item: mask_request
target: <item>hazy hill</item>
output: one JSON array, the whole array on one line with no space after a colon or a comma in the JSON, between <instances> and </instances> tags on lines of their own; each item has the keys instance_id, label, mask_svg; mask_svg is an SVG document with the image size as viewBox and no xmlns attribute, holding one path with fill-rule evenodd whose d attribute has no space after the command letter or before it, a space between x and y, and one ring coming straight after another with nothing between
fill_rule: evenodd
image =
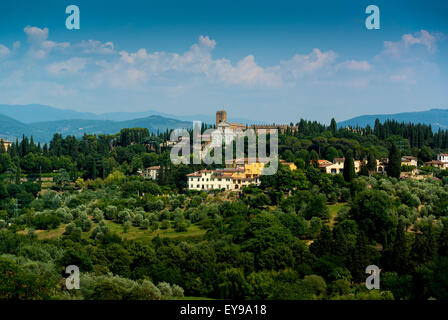
<instances>
[{"instance_id":1,"label":"hazy hill","mask_svg":"<svg viewBox=\"0 0 448 320\"><path fill-rule=\"evenodd\" d=\"M5 115L0 114L0 138L4 138L9 140L13 140L16 136L17 137L19 132L24 132L22 133L28 135L29 131L29 129L27 125L16 120Z\"/></svg>"},{"instance_id":2,"label":"hazy hill","mask_svg":"<svg viewBox=\"0 0 448 320\"><path fill-rule=\"evenodd\" d=\"M380 122L384 122L386 120L395 120L400 122L411 123L419 123L430 124L436 132L439 128L444 129L448 129L448 109L432 109L427 111L413 112L400 113L392 114L386 114L366 115L360 116L347 120L338 123L339 127L351 126L355 127L356 126L364 127L368 125L373 127L376 119L378 118Z\"/></svg>"},{"instance_id":3,"label":"hazy hill","mask_svg":"<svg viewBox=\"0 0 448 320\"><path fill-rule=\"evenodd\" d=\"M80 112L68 109L60 109L49 106L37 104L23 105L12 105L0 104L0 114L2 114L26 124L40 122L80 119L83 120L103 120L122 121L145 118L156 115L161 117L175 119L185 121L200 121L215 124L215 116L214 112L208 115L176 115L150 110L142 112L112 112L99 114L88 112ZM229 121L250 124L254 122L246 119L236 118L229 116Z\"/></svg>"},{"instance_id":4,"label":"hazy hill","mask_svg":"<svg viewBox=\"0 0 448 320\"><path fill-rule=\"evenodd\" d=\"M148 128L152 133L158 130L164 130L168 128L184 128L192 126L191 122L166 118L159 116L152 116L144 118L122 121L100 120L88 120L80 119L66 120L50 121L31 123L26 124L11 118L5 115L0 114L0 136L9 140L15 140L18 136L19 140L23 134L27 136L33 136L35 141L45 142L49 142L55 133L60 133L65 136L72 135L79 137L85 133L94 134L113 134L119 132L122 128L143 127Z\"/></svg>"}]
</instances>

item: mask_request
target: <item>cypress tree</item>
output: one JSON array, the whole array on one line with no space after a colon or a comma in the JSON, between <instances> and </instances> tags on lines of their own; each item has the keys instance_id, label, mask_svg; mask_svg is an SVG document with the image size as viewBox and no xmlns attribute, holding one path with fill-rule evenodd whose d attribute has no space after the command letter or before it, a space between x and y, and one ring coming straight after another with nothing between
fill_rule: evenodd
<instances>
[{"instance_id":1,"label":"cypress tree","mask_svg":"<svg viewBox=\"0 0 448 320\"><path fill-rule=\"evenodd\" d=\"M364 176L369 176L369 171L367 167L367 164L363 163L361 166L360 170L359 175Z\"/></svg>"},{"instance_id":2,"label":"cypress tree","mask_svg":"<svg viewBox=\"0 0 448 320\"><path fill-rule=\"evenodd\" d=\"M96 161L94 157L92 167L92 178L94 181L97 177L97 172Z\"/></svg>"},{"instance_id":3,"label":"cypress tree","mask_svg":"<svg viewBox=\"0 0 448 320\"><path fill-rule=\"evenodd\" d=\"M368 155L367 168L370 171L375 171L376 173L377 167L377 163L375 155L372 151L369 151Z\"/></svg>"},{"instance_id":4,"label":"cypress tree","mask_svg":"<svg viewBox=\"0 0 448 320\"><path fill-rule=\"evenodd\" d=\"M370 259L366 236L363 232L359 232L361 233L357 236L356 245L353 249L350 263L347 265L350 271L355 282L360 282L366 280L366 275L365 270L368 265L370 265Z\"/></svg>"},{"instance_id":5,"label":"cypress tree","mask_svg":"<svg viewBox=\"0 0 448 320\"><path fill-rule=\"evenodd\" d=\"M20 184L21 176L21 170L20 163L19 159L17 159L16 168L15 182L16 184Z\"/></svg>"},{"instance_id":6,"label":"cypress tree","mask_svg":"<svg viewBox=\"0 0 448 320\"><path fill-rule=\"evenodd\" d=\"M394 143L393 143L390 149L389 154L389 163L387 168L387 172L390 177L400 178L401 166L401 155L399 150L396 144Z\"/></svg>"},{"instance_id":7,"label":"cypress tree","mask_svg":"<svg viewBox=\"0 0 448 320\"><path fill-rule=\"evenodd\" d=\"M347 239L344 233L343 228L339 225L337 225L333 230L333 236L332 253L340 258L344 264L345 266L345 262L347 258L347 255L349 247Z\"/></svg>"},{"instance_id":8,"label":"cypress tree","mask_svg":"<svg viewBox=\"0 0 448 320\"><path fill-rule=\"evenodd\" d=\"M337 124L334 118L332 118L330 123L330 127L329 128L333 136L335 136L337 133Z\"/></svg>"},{"instance_id":9,"label":"cypress tree","mask_svg":"<svg viewBox=\"0 0 448 320\"><path fill-rule=\"evenodd\" d=\"M326 225L325 224L322 228L318 238L315 242L313 242L310 249L315 255L319 257L331 253L332 249L333 238L332 235L330 228Z\"/></svg>"},{"instance_id":10,"label":"cypress tree","mask_svg":"<svg viewBox=\"0 0 448 320\"><path fill-rule=\"evenodd\" d=\"M446 224L445 222L441 233L440 234L438 241L439 246L438 247L438 254L439 256L448 257L448 221Z\"/></svg>"},{"instance_id":11,"label":"cypress tree","mask_svg":"<svg viewBox=\"0 0 448 320\"><path fill-rule=\"evenodd\" d=\"M346 153L345 157L343 174L345 181L350 182L354 179L355 175L354 163L353 158L352 152L350 150Z\"/></svg>"},{"instance_id":12,"label":"cypress tree","mask_svg":"<svg viewBox=\"0 0 448 320\"><path fill-rule=\"evenodd\" d=\"M390 269L398 272L402 274L408 273L408 248L405 235L405 226L401 218L397 226L395 237L393 244L389 263L388 264Z\"/></svg>"}]
</instances>

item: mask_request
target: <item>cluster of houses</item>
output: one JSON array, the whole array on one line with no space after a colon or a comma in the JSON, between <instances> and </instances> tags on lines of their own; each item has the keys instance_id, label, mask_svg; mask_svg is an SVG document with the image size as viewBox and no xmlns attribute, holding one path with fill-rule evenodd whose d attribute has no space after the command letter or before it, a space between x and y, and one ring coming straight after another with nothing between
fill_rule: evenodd
<instances>
[{"instance_id":1,"label":"cluster of houses","mask_svg":"<svg viewBox=\"0 0 448 320\"><path fill-rule=\"evenodd\" d=\"M334 158L333 162L326 160L317 160L317 166L323 171L329 174L342 174L344 170L344 166L345 158ZM401 159L401 165L404 166L413 167L412 171L416 170L418 162L416 157L412 156L403 156ZM390 159L385 158L380 160L378 158L376 161L376 172L381 173L385 172L387 166ZM366 163L366 160L354 160L354 169L356 173L359 173L363 164Z\"/></svg>"},{"instance_id":2,"label":"cluster of houses","mask_svg":"<svg viewBox=\"0 0 448 320\"><path fill-rule=\"evenodd\" d=\"M343 174L345 158L335 158L332 162L325 160L317 160L317 164L320 169L325 172L331 174ZM437 160L429 161L424 163L425 166L429 166L436 167L442 170L446 170L448 166L448 154L442 153L437 155ZM410 168L410 173L413 174L417 173L418 161L417 157L411 156L402 156L401 161L401 166ZM381 173L385 172L389 159L385 158L380 160L377 159L376 172ZM356 174L360 171L363 164L366 160L354 160L354 167Z\"/></svg>"},{"instance_id":3,"label":"cluster of houses","mask_svg":"<svg viewBox=\"0 0 448 320\"><path fill-rule=\"evenodd\" d=\"M256 161L252 161L248 158L236 159L230 161L226 161L226 168L211 170L201 170L187 175L188 181L188 190L199 190L210 191L216 189L230 191L237 191L252 184L256 185L260 185L260 177L266 162L261 160ZM293 163L290 163L280 160L283 165L288 165L292 171L298 168Z\"/></svg>"},{"instance_id":4,"label":"cluster of houses","mask_svg":"<svg viewBox=\"0 0 448 320\"><path fill-rule=\"evenodd\" d=\"M437 160L433 160L428 162L425 162L425 165L436 167L442 170L446 170L448 165L448 154L444 153L442 153L437 155Z\"/></svg>"}]
</instances>

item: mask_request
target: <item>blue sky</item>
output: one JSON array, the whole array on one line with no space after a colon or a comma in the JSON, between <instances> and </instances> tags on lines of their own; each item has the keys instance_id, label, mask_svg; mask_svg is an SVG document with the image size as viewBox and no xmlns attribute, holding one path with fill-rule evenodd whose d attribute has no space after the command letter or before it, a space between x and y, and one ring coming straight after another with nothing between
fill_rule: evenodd
<instances>
[{"instance_id":1,"label":"blue sky","mask_svg":"<svg viewBox=\"0 0 448 320\"><path fill-rule=\"evenodd\" d=\"M448 109L448 1L361 1L261 1L244 0L238 1L98 1L23 1L3 1L0 5L0 104L24 104L39 103L61 108L95 112L154 110L174 114L212 114L219 108L227 108L229 116L274 122L291 122L303 118L327 122L333 117L340 120L363 114L417 111L438 107ZM67 30L65 26L65 7L71 4L79 5L81 13L81 30ZM381 30L367 30L365 26L365 8L370 4L378 5L381 15Z\"/></svg>"}]
</instances>

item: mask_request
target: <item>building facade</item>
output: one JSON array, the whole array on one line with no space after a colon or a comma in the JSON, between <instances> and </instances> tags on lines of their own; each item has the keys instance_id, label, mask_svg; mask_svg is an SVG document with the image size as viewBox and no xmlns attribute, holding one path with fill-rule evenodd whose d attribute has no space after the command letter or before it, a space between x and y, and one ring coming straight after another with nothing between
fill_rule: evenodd
<instances>
[{"instance_id":1,"label":"building facade","mask_svg":"<svg viewBox=\"0 0 448 320\"><path fill-rule=\"evenodd\" d=\"M8 150L10 147L12 143L9 141L5 139L1 139L0 137L0 144L4 144L3 145L5 149L5 151L9 151Z\"/></svg>"},{"instance_id":2,"label":"building facade","mask_svg":"<svg viewBox=\"0 0 448 320\"><path fill-rule=\"evenodd\" d=\"M448 154L444 153L441 153L437 155L437 161L444 162L444 163L448 163Z\"/></svg>"},{"instance_id":3,"label":"building facade","mask_svg":"<svg viewBox=\"0 0 448 320\"><path fill-rule=\"evenodd\" d=\"M156 180L157 179L160 168L160 166L152 166L138 172L140 176L145 178L146 179Z\"/></svg>"},{"instance_id":4,"label":"building facade","mask_svg":"<svg viewBox=\"0 0 448 320\"><path fill-rule=\"evenodd\" d=\"M210 170L201 170L187 175L188 181L188 190L196 190L209 191L216 190L237 191L252 184L259 185L260 181L259 176L248 176L244 170L245 169L240 169L224 168L226 169Z\"/></svg>"}]
</instances>

